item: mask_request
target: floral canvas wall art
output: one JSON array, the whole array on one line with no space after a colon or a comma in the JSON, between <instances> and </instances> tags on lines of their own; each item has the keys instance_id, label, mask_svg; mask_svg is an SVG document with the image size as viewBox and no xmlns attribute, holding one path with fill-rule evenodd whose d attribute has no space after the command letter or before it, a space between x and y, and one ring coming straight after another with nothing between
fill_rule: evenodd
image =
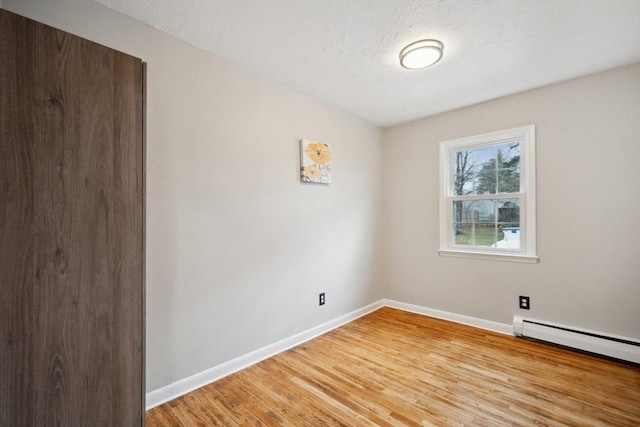
<instances>
[{"instance_id":1,"label":"floral canvas wall art","mask_svg":"<svg viewBox=\"0 0 640 427\"><path fill-rule=\"evenodd\" d=\"M300 139L300 151L301 159L300 176L301 182L327 184L331 183L331 151L330 146L321 142L313 141L305 139Z\"/></svg>"}]
</instances>

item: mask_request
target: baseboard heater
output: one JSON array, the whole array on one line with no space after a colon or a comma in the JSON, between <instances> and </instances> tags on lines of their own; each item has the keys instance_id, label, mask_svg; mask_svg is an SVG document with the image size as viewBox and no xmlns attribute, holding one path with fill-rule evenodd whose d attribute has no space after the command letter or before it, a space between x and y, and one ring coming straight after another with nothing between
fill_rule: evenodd
<instances>
[{"instance_id":1,"label":"baseboard heater","mask_svg":"<svg viewBox=\"0 0 640 427\"><path fill-rule=\"evenodd\" d=\"M513 334L518 337L530 338L613 358L633 363L640 364L640 341L622 337L604 334L598 332L532 319L526 319L519 316L513 316Z\"/></svg>"}]
</instances>

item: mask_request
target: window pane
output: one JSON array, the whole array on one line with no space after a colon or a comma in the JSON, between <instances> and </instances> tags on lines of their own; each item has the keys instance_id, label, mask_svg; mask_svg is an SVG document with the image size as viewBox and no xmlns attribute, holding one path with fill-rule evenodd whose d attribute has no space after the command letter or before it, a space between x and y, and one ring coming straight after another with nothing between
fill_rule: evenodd
<instances>
[{"instance_id":1,"label":"window pane","mask_svg":"<svg viewBox=\"0 0 640 427\"><path fill-rule=\"evenodd\" d=\"M518 142L503 144L496 146L497 150L499 153L497 156L498 162L498 166L500 169L509 168L515 168L519 167L520 163L520 144Z\"/></svg>"},{"instance_id":2,"label":"window pane","mask_svg":"<svg viewBox=\"0 0 640 427\"><path fill-rule=\"evenodd\" d=\"M499 239L496 243L495 247L502 249L510 249L519 250L521 246L520 237L520 228L519 223L514 223L512 224L502 224L500 227Z\"/></svg>"},{"instance_id":3,"label":"window pane","mask_svg":"<svg viewBox=\"0 0 640 427\"><path fill-rule=\"evenodd\" d=\"M483 223L493 223L495 219L495 200L477 200L472 202L473 206L472 208L474 212L475 216L474 217L476 222Z\"/></svg>"},{"instance_id":4,"label":"window pane","mask_svg":"<svg viewBox=\"0 0 640 427\"><path fill-rule=\"evenodd\" d=\"M520 173L519 169L515 168L508 168L506 169L498 169L498 183L497 192L502 193L520 192Z\"/></svg>"},{"instance_id":5,"label":"window pane","mask_svg":"<svg viewBox=\"0 0 640 427\"><path fill-rule=\"evenodd\" d=\"M473 245L473 224L454 224L454 245Z\"/></svg>"},{"instance_id":6,"label":"window pane","mask_svg":"<svg viewBox=\"0 0 640 427\"><path fill-rule=\"evenodd\" d=\"M474 194L475 192L475 181L472 176L471 178L465 181L463 181L463 185L461 191L458 192L461 194L455 194L458 195L465 195Z\"/></svg>"},{"instance_id":7,"label":"window pane","mask_svg":"<svg viewBox=\"0 0 640 427\"><path fill-rule=\"evenodd\" d=\"M498 199L498 222L503 223L518 223L520 216L520 203L519 199Z\"/></svg>"},{"instance_id":8,"label":"window pane","mask_svg":"<svg viewBox=\"0 0 640 427\"><path fill-rule=\"evenodd\" d=\"M500 234L495 246L495 248L520 250L521 246L520 237L520 225L519 221L520 213L520 199L500 199L497 201L498 205L498 217Z\"/></svg>"},{"instance_id":9,"label":"window pane","mask_svg":"<svg viewBox=\"0 0 640 427\"><path fill-rule=\"evenodd\" d=\"M471 201L453 201L453 223L469 223L473 222L473 208L472 210L473 202Z\"/></svg>"},{"instance_id":10,"label":"window pane","mask_svg":"<svg viewBox=\"0 0 640 427\"><path fill-rule=\"evenodd\" d=\"M496 159L497 163L497 192L501 193L518 192L520 191L520 173L519 169L520 163L520 143L509 143L497 146L497 155Z\"/></svg>"},{"instance_id":11,"label":"window pane","mask_svg":"<svg viewBox=\"0 0 640 427\"><path fill-rule=\"evenodd\" d=\"M472 151L459 151L453 153L453 162L454 168L453 173L454 183L453 194L458 195L473 194L473 176Z\"/></svg>"},{"instance_id":12,"label":"window pane","mask_svg":"<svg viewBox=\"0 0 640 427\"><path fill-rule=\"evenodd\" d=\"M453 201L454 244L459 245L486 247L490 247L495 244L497 227L495 219L495 212L496 200L477 200L473 201Z\"/></svg>"},{"instance_id":13,"label":"window pane","mask_svg":"<svg viewBox=\"0 0 640 427\"><path fill-rule=\"evenodd\" d=\"M490 223L486 224L477 224L475 228L474 241L474 246L487 247L495 247L496 240L496 227L494 223Z\"/></svg>"},{"instance_id":14,"label":"window pane","mask_svg":"<svg viewBox=\"0 0 640 427\"><path fill-rule=\"evenodd\" d=\"M475 190L475 194L495 194L497 185L496 178L495 159L493 159L487 162L486 162L480 167L476 168L476 172L475 176L476 180Z\"/></svg>"},{"instance_id":15,"label":"window pane","mask_svg":"<svg viewBox=\"0 0 640 427\"><path fill-rule=\"evenodd\" d=\"M478 200L474 201L453 201L453 223L493 223L495 220L495 215L494 200Z\"/></svg>"},{"instance_id":16,"label":"window pane","mask_svg":"<svg viewBox=\"0 0 640 427\"><path fill-rule=\"evenodd\" d=\"M475 194L494 194L496 191L496 166L497 146L491 146L473 150L475 187Z\"/></svg>"},{"instance_id":17,"label":"window pane","mask_svg":"<svg viewBox=\"0 0 640 427\"><path fill-rule=\"evenodd\" d=\"M520 225L519 221L520 211L520 200L513 198L501 198L497 199L465 201L453 201L453 240L455 245L459 245L489 248L511 249L520 250Z\"/></svg>"}]
</instances>

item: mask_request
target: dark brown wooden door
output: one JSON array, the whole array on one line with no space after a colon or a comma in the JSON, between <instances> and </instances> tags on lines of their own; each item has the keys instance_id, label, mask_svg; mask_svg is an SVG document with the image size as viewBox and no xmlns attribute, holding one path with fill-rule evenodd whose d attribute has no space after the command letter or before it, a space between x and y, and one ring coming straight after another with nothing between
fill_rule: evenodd
<instances>
[{"instance_id":1,"label":"dark brown wooden door","mask_svg":"<svg viewBox=\"0 0 640 427\"><path fill-rule=\"evenodd\" d=\"M135 426L144 424L144 345L143 230L144 224L143 63L138 59L0 9L0 426Z\"/></svg>"}]
</instances>

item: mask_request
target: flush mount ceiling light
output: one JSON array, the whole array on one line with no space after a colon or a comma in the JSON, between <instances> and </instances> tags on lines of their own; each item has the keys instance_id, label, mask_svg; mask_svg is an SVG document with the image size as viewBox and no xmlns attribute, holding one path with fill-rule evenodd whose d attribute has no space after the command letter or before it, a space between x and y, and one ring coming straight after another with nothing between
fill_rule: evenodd
<instances>
[{"instance_id":1,"label":"flush mount ceiling light","mask_svg":"<svg viewBox=\"0 0 640 427\"><path fill-rule=\"evenodd\" d=\"M399 56L401 66L407 69L414 70L426 68L436 63L442 58L444 46L442 42L434 39L425 39L411 43L402 49Z\"/></svg>"}]
</instances>

